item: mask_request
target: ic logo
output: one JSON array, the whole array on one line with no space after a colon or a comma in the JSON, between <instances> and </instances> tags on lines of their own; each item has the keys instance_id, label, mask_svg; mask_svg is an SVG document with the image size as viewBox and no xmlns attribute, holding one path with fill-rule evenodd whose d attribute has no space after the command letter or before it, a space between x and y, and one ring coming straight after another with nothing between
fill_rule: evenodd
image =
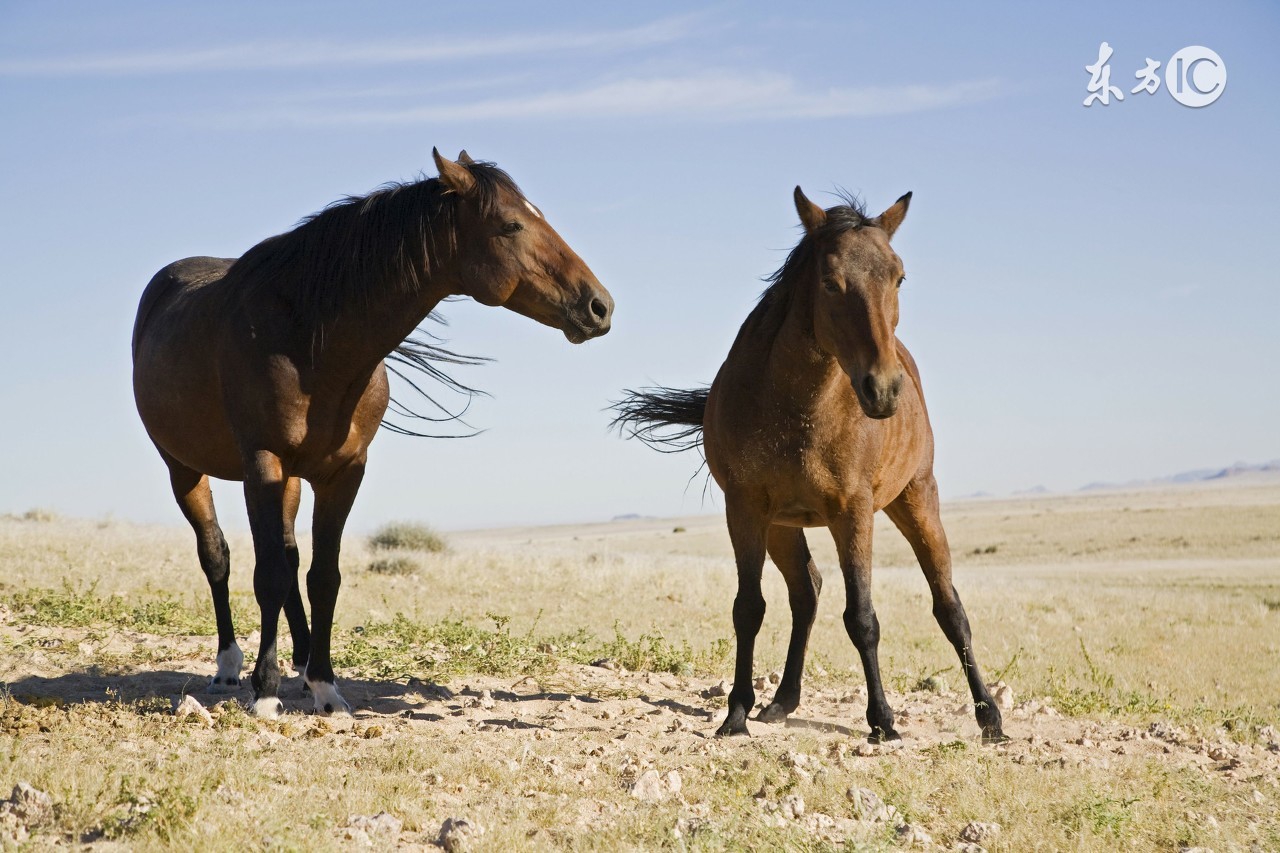
<instances>
[{"instance_id":1,"label":"ic logo","mask_svg":"<svg viewBox=\"0 0 1280 853\"><path fill-rule=\"evenodd\" d=\"M1225 64L1216 52L1204 46L1188 46L1176 52L1165 66L1165 81L1167 90L1175 100L1187 107L1197 108L1207 106L1218 99L1225 87L1227 78Z\"/></svg>"}]
</instances>

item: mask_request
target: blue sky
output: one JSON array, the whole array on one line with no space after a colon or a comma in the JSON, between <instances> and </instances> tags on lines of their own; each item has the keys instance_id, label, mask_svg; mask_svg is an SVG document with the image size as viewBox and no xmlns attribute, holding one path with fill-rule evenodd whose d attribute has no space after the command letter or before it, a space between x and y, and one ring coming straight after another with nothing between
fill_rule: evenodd
<instances>
[{"instance_id":1,"label":"blue sky","mask_svg":"<svg viewBox=\"0 0 1280 853\"><path fill-rule=\"evenodd\" d=\"M623 512L663 515L716 510L688 480L697 459L661 456L607 433L605 407L625 386L708 382L763 284L799 235L789 193L798 182L816 200L841 186L861 193L875 210L914 190L911 213L894 241L908 271L899 332L920 363L938 440L937 471L944 494L1003 493L1040 484L1055 489L1280 456L1280 296L1280 200L1279 10L1272 3L1081 5L1051 13L1034 4L810 4L783 14L776 4L600 4L578 9L552 4L101 4L0 2L0 364L0 513L44 505L68 514L179 522L163 469L132 408L128 341L138 295L157 268L189 254L235 256L337 198L431 170L430 148L467 151L505 167L616 297L614 332L581 347L512 313L464 302L447 305L453 347L498 360L462 376L494 395L475 404L469 420L487 432L466 442L379 437L351 524L358 530L403 517L454 527L608 519ZM1229 69L1224 96L1201 110L1181 106L1166 93L1129 95L1146 56L1162 61L1189 44L1214 48ZM1112 77L1125 101L1082 107L1100 41L1113 46ZM217 489L224 523L244 526L238 485Z\"/></svg>"}]
</instances>

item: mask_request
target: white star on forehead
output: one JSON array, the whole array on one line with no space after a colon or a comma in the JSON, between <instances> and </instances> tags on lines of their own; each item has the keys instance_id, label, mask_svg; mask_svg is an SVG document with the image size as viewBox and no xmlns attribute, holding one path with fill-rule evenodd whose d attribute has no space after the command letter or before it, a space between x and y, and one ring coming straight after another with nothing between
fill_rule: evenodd
<instances>
[{"instance_id":1,"label":"white star on forehead","mask_svg":"<svg viewBox=\"0 0 1280 853\"><path fill-rule=\"evenodd\" d=\"M542 220L543 216L539 210L532 203L525 199L524 202L527 208L535 215Z\"/></svg>"}]
</instances>

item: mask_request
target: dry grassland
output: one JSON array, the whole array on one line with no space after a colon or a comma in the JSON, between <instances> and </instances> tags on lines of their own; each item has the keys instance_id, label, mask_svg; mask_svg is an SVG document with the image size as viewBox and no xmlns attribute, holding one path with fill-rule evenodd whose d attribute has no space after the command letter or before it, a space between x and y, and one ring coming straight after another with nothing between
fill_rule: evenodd
<instances>
[{"instance_id":1,"label":"dry grassland","mask_svg":"<svg viewBox=\"0 0 1280 853\"><path fill-rule=\"evenodd\" d=\"M346 544L335 661L355 718L318 718L291 679L282 696L291 713L271 723L247 716L236 701L203 692L213 666L212 614L188 530L109 522L0 519L0 797L23 781L49 797L0 805L0 845L289 850L433 848L438 841L476 849L886 849L906 844L945 850L971 843L989 850L1280 849L1280 482L1245 478L1219 485L951 503L943 510L980 663L1013 691L1005 746L982 748L954 656L932 619L926 586L899 534L884 520L876 528L876 604L882 626L881 661L905 741L891 748L867 746L861 669L841 622L843 592L828 535L810 530L809 541L828 578L814 631L803 703L787 726L753 723L751 739L713 739L725 703L719 683L731 674L734 570L722 519L715 516L451 534L447 552L390 554L351 537ZM757 649L757 673L765 679L782 666L789 625L785 588L767 566L768 613ZM233 536L233 603L242 636L256 629L248 536ZM176 716L172 708L187 693L213 713ZM463 818L473 827L440 834L447 818Z\"/></svg>"}]
</instances>

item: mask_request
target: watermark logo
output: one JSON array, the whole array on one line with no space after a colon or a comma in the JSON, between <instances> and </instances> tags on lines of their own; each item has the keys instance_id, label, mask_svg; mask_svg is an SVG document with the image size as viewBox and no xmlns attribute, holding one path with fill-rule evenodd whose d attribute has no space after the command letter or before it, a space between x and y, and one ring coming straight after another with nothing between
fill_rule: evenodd
<instances>
[{"instance_id":1,"label":"watermark logo","mask_svg":"<svg viewBox=\"0 0 1280 853\"><path fill-rule=\"evenodd\" d=\"M1164 84L1170 95L1180 104L1194 108L1207 106L1218 99L1225 88L1227 76L1225 64L1216 52L1204 46L1192 45L1177 51L1164 66ZM1113 48L1105 41L1100 44L1097 59L1094 63L1084 66L1090 77L1083 105L1089 107L1096 103L1109 107L1112 97L1122 102L1126 96L1120 87L1112 85L1110 60L1113 54ZM1135 95L1142 91L1151 96L1161 87L1160 61L1147 57L1143 68L1137 70L1134 75L1139 83L1128 92Z\"/></svg>"}]
</instances>

